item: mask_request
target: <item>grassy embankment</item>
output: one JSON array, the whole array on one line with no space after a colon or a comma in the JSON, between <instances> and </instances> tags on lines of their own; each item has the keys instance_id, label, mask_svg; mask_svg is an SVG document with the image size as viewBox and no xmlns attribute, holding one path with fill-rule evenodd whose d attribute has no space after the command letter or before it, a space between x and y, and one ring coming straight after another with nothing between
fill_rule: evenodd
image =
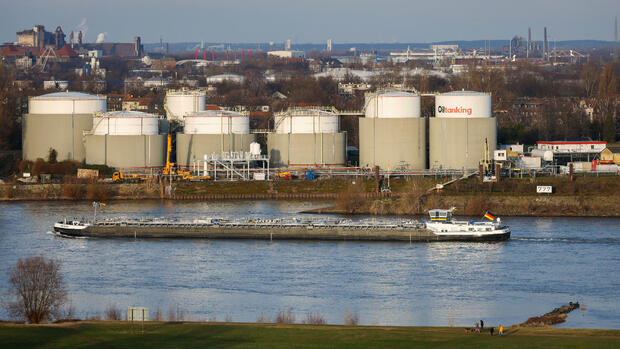
<instances>
[{"instance_id":1,"label":"grassy embankment","mask_svg":"<svg viewBox=\"0 0 620 349\"><path fill-rule=\"evenodd\" d=\"M371 180L337 178L329 180L304 181L300 180L233 182L223 181L198 183L176 181L174 193L178 195L215 195L214 199L221 199L216 195L243 194L284 194L335 193L334 207L323 212L412 215L425 213L428 209L455 206L459 215L480 215L487 209L499 215L574 216L620 216L620 177L585 177L581 176L570 182L568 178L504 179L498 183L481 183L476 177L451 184L439 192L426 193L436 184L446 182L449 178L397 178L390 181L393 196L389 198L362 199L361 194L375 192L375 181ZM7 200L53 200L58 199L73 200L156 199L164 197L163 184L152 182L137 184L92 184L78 183L5 186L0 186L0 198ZM554 187L554 194L536 194L536 185L550 185Z\"/></svg>"},{"instance_id":2,"label":"grassy embankment","mask_svg":"<svg viewBox=\"0 0 620 349\"><path fill-rule=\"evenodd\" d=\"M523 348L616 348L620 346L620 330L563 329L553 328L526 328L518 327L506 329L503 337L491 336L487 333L472 333L457 327L397 327L321 325L244 324L240 323L176 323L154 322L145 324L143 334L140 325L131 326L126 322L85 322L43 325L20 325L0 324L0 348L131 348L146 347L151 349L162 348L358 348Z\"/></svg>"},{"instance_id":3,"label":"grassy embankment","mask_svg":"<svg viewBox=\"0 0 620 349\"><path fill-rule=\"evenodd\" d=\"M620 216L620 178L616 177L579 177L574 182L565 178L515 179L504 179L498 183L482 183L474 178L454 183L439 191L428 193L428 189L442 181L432 179L392 180L391 184L394 195L388 198L360 200L359 193L363 191L360 186L350 186L345 190L346 195L336 201L334 207L322 211L324 212L386 214L400 214L404 215L425 214L427 209L457 207L456 215L480 215L489 210L498 215L549 216ZM554 189L554 194L536 194L537 185L551 185Z\"/></svg>"}]
</instances>

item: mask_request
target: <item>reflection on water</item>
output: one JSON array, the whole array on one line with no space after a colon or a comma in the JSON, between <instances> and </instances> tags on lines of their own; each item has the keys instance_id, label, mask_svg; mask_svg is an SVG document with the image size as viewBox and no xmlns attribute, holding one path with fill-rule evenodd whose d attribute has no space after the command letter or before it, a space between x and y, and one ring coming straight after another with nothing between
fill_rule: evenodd
<instances>
[{"instance_id":1,"label":"reflection on water","mask_svg":"<svg viewBox=\"0 0 620 349\"><path fill-rule=\"evenodd\" d=\"M18 258L40 253L61 260L73 303L81 316L100 314L109 304L149 306L153 311L159 307L166 314L170 306L177 306L188 311L191 319L204 320L215 316L222 321L229 314L234 321L255 321L263 312L273 318L279 310L292 307L300 320L306 312L319 312L330 323L342 323L345 310L358 313L362 324L401 325L457 325L470 326L482 318L489 325L518 323L572 301L580 301L588 310L571 312L564 327L620 328L620 302L615 298L620 281L618 248L620 244L620 219L572 218L503 218L513 229L513 239L502 243L419 243L297 242L179 240L111 240L62 238L47 233L55 220L61 217L91 217L92 210L87 203L0 203L0 289L7 288L7 270ZM128 216L195 218L206 217L280 217L299 216L301 211L324 205L313 202L249 201L196 202L123 201L110 203L97 217Z\"/></svg>"}]
</instances>

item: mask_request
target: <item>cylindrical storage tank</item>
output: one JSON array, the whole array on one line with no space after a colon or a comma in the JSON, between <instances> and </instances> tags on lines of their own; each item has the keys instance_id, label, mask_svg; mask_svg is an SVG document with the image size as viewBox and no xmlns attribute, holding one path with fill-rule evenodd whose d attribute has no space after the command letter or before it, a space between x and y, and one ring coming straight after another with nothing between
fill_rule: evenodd
<instances>
[{"instance_id":1,"label":"cylindrical storage tank","mask_svg":"<svg viewBox=\"0 0 620 349\"><path fill-rule=\"evenodd\" d=\"M496 119L492 117L491 96L485 93L469 91L454 91L437 95L435 102L435 118L430 118L429 131L429 164L431 168L454 169L478 169L480 162L486 157L491 159L497 144L497 130Z\"/></svg>"},{"instance_id":2,"label":"cylindrical storage tank","mask_svg":"<svg viewBox=\"0 0 620 349\"><path fill-rule=\"evenodd\" d=\"M99 96L76 92L58 92L35 97L29 99L29 112L23 116L22 151L24 160L35 161L38 157L47 160L51 148L57 152L57 161L71 160L81 162L85 160L85 150L83 142L83 132L92 130L93 114L106 111L106 98Z\"/></svg>"},{"instance_id":3,"label":"cylindrical storage tank","mask_svg":"<svg viewBox=\"0 0 620 349\"><path fill-rule=\"evenodd\" d=\"M29 99L29 114L61 115L74 114L91 114L106 111L106 98L104 97L77 92L57 92L35 97Z\"/></svg>"},{"instance_id":4,"label":"cylindrical storage tank","mask_svg":"<svg viewBox=\"0 0 620 349\"><path fill-rule=\"evenodd\" d=\"M338 115L328 110L312 108L301 108L297 109L290 109L284 113L275 116L274 121L275 133L268 134L268 153L272 167L289 167L302 168L325 167L338 167L346 165L346 132L339 132L339 119Z\"/></svg>"},{"instance_id":5,"label":"cylindrical storage tank","mask_svg":"<svg viewBox=\"0 0 620 349\"><path fill-rule=\"evenodd\" d=\"M405 91L381 91L376 93L366 96L365 111L365 118L419 118L421 115L421 96Z\"/></svg>"},{"instance_id":6,"label":"cylindrical storage tank","mask_svg":"<svg viewBox=\"0 0 620 349\"><path fill-rule=\"evenodd\" d=\"M249 114L231 111L221 110L208 110L185 114L183 117L184 121L184 134L249 134Z\"/></svg>"},{"instance_id":7,"label":"cylindrical storage tank","mask_svg":"<svg viewBox=\"0 0 620 349\"><path fill-rule=\"evenodd\" d=\"M202 91L169 91L166 95L165 102L167 119L175 120L181 118L185 115L191 113L205 110L206 100L206 94Z\"/></svg>"},{"instance_id":8,"label":"cylindrical storage tank","mask_svg":"<svg viewBox=\"0 0 620 349\"><path fill-rule=\"evenodd\" d=\"M491 101L491 97L489 94L472 91L455 91L451 92L439 94L435 98L435 117L442 118L488 118L492 117Z\"/></svg>"},{"instance_id":9,"label":"cylindrical storage tank","mask_svg":"<svg viewBox=\"0 0 620 349\"><path fill-rule=\"evenodd\" d=\"M339 124L338 115L332 112L316 109L294 109L288 111L285 113L275 116L275 133L285 134L287 133L296 134L323 133L339 133Z\"/></svg>"},{"instance_id":10,"label":"cylindrical storage tank","mask_svg":"<svg viewBox=\"0 0 620 349\"><path fill-rule=\"evenodd\" d=\"M165 162L165 155L166 135L159 134L159 126L160 116L136 111L116 111L105 113L96 114L93 120L93 130L85 137L86 155L86 162L92 164L101 164L127 171L149 172L158 171Z\"/></svg>"},{"instance_id":11,"label":"cylindrical storage tank","mask_svg":"<svg viewBox=\"0 0 620 349\"><path fill-rule=\"evenodd\" d=\"M421 118L421 99L419 95L404 91L379 91L379 92L366 95L365 112L365 117L359 119L359 166L371 168L377 166L387 170L420 170L426 168L426 119Z\"/></svg>"},{"instance_id":12,"label":"cylindrical storage tank","mask_svg":"<svg viewBox=\"0 0 620 349\"><path fill-rule=\"evenodd\" d=\"M534 157L539 157L543 159L545 161L549 161L549 162L553 161L554 157L553 151L549 150L537 149L533 149L531 152L531 156Z\"/></svg>"},{"instance_id":13,"label":"cylindrical storage tank","mask_svg":"<svg viewBox=\"0 0 620 349\"><path fill-rule=\"evenodd\" d=\"M98 135L157 135L159 132L159 116L142 112L134 111L116 111L96 115L93 120L93 134Z\"/></svg>"},{"instance_id":14,"label":"cylindrical storage tank","mask_svg":"<svg viewBox=\"0 0 620 349\"><path fill-rule=\"evenodd\" d=\"M205 155L210 155L215 154L220 155L226 152L250 152L251 148L250 144L255 141L255 136L250 134L249 121L249 114L231 111L221 110L207 110L189 113L183 116L184 124L184 129L182 133L177 133L176 138L176 144L177 164L182 168L189 168L197 160L203 159Z\"/></svg>"}]
</instances>

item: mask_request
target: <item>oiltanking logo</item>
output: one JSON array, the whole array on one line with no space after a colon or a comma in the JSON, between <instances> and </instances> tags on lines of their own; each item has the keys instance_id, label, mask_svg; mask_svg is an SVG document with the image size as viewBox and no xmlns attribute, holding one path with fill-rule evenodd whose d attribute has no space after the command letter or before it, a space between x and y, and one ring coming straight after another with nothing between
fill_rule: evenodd
<instances>
[{"instance_id":1,"label":"oiltanking logo","mask_svg":"<svg viewBox=\"0 0 620 349\"><path fill-rule=\"evenodd\" d=\"M437 109L438 113L454 113L471 115L472 113L472 108L458 107L451 107L453 108L442 106L438 106Z\"/></svg>"}]
</instances>

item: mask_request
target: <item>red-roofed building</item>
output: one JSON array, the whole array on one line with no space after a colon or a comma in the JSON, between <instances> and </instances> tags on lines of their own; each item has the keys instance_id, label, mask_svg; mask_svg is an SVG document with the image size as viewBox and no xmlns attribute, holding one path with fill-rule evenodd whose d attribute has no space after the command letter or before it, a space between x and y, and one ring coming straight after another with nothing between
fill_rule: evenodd
<instances>
[{"instance_id":1,"label":"red-roofed building","mask_svg":"<svg viewBox=\"0 0 620 349\"><path fill-rule=\"evenodd\" d=\"M65 45L55 52L57 56L66 57L77 57L78 55L76 51L72 49L69 45Z\"/></svg>"}]
</instances>

